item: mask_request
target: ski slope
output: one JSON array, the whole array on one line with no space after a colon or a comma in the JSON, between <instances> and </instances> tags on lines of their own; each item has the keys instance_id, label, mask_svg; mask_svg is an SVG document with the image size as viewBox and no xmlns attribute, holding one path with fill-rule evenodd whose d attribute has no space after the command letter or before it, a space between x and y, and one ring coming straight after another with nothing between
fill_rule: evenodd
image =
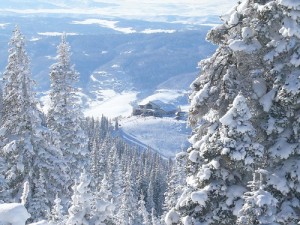
<instances>
[{"instance_id":1,"label":"ski slope","mask_svg":"<svg viewBox=\"0 0 300 225\"><path fill-rule=\"evenodd\" d=\"M189 146L188 137L191 132L187 126L186 121L180 120L176 120L173 118L142 117L142 116L132 116L132 117L121 119L119 123L120 134L122 135L124 139L130 142L138 145L144 148L148 146L152 148L158 152L162 155L166 157L174 157L176 153Z\"/></svg>"}]
</instances>

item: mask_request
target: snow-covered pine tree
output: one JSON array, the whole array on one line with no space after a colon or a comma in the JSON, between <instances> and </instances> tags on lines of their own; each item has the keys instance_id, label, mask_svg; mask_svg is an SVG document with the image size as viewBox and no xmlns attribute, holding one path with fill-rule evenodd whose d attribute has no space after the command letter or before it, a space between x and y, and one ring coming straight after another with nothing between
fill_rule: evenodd
<instances>
[{"instance_id":1,"label":"snow-covered pine tree","mask_svg":"<svg viewBox=\"0 0 300 225\"><path fill-rule=\"evenodd\" d=\"M244 193L245 202L242 209L239 212L237 222L238 225L251 225L255 224L260 225L279 225L279 223L275 223L276 219L275 217L277 205L277 199L273 197L271 193L265 190L265 187L263 183L263 176L265 175L266 171L259 169L253 173L253 180L249 184L250 191Z\"/></svg>"},{"instance_id":2,"label":"snow-covered pine tree","mask_svg":"<svg viewBox=\"0 0 300 225\"><path fill-rule=\"evenodd\" d=\"M34 93L32 89L33 83L30 76L29 60L25 48L25 40L18 27L16 27L11 38L9 52L8 64L3 75L4 84L3 95L3 110L0 136L1 144L0 156L5 160L6 169L4 174L7 186L6 190L2 192L4 201L14 201L21 195L23 183L27 180L30 184L30 190L28 204L29 211L31 207L30 197L35 194L34 190L35 186L34 181L39 179L39 174L42 173L46 180L45 187L47 191L47 197L50 202L54 197L56 192L64 190L65 178L65 165L62 159L61 153L55 144L55 140L52 133L43 125L40 116L41 114L37 108L37 103ZM44 197L38 201L45 201ZM32 218L35 219L35 214L32 214ZM38 210L45 210L41 208Z\"/></svg>"},{"instance_id":3,"label":"snow-covered pine tree","mask_svg":"<svg viewBox=\"0 0 300 225\"><path fill-rule=\"evenodd\" d=\"M150 178L150 182L148 186L147 192L146 205L147 211L150 213L152 209L153 207L154 209L155 205L153 199L154 190L153 189L153 179Z\"/></svg>"},{"instance_id":4,"label":"snow-covered pine tree","mask_svg":"<svg viewBox=\"0 0 300 225\"><path fill-rule=\"evenodd\" d=\"M125 180L125 184L123 188L122 201L120 208L118 209L117 216L117 224L124 225L128 225L135 224L135 223L138 218L136 214L137 214L137 196L134 196L133 184L132 179L132 175L129 167L126 173L124 180Z\"/></svg>"},{"instance_id":5,"label":"snow-covered pine tree","mask_svg":"<svg viewBox=\"0 0 300 225\"><path fill-rule=\"evenodd\" d=\"M0 193L2 193L3 193L6 188L7 190L5 176L4 176L6 169L7 171L6 164L5 160L1 157L1 153L0 156ZM2 126L2 118L3 102L3 96L2 85L0 85L0 126ZM0 195L1 198L1 194Z\"/></svg>"},{"instance_id":6,"label":"snow-covered pine tree","mask_svg":"<svg viewBox=\"0 0 300 225\"><path fill-rule=\"evenodd\" d=\"M90 158L91 166L90 164L91 170L91 174L93 178L91 182L92 189L97 190L100 185L100 179L99 162L100 161L99 154L99 141L97 137L93 137L92 145L90 151Z\"/></svg>"},{"instance_id":7,"label":"snow-covered pine tree","mask_svg":"<svg viewBox=\"0 0 300 225\"><path fill-rule=\"evenodd\" d=\"M147 154L145 150L143 153L142 151L140 163L138 170L137 181L137 185L138 189L142 195L143 193L144 197L147 193L148 184L147 182L148 178L146 173L145 175L145 167L147 167L147 161L146 163L147 158Z\"/></svg>"},{"instance_id":8,"label":"snow-covered pine tree","mask_svg":"<svg viewBox=\"0 0 300 225\"><path fill-rule=\"evenodd\" d=\"M105 175L104 176L101 182L101 184L100 191L94 193L94 198L92 206L92 216L91 223L97 225L107 225L114 224L113 212L114 212L115 207L112 201L112 193L110 189L110 186L107 179Z\"/></svg>"},{"instance_id":9,"label":"snow-covered pine tree","mask_svg":"<svg viewBox=\"0 0 300 225\"><path fill-rule=\"evenodd\" d=\"M83 120L83 116L80 108L78 96L78 90L75 86L79 75L71 64L70 55L70 47L66 39L65 33L62 37L61 42L57 48L57 62L50 67L50 77L51 83L50 98L51 102L49 111L47 117L47 123L50 128L59 134L62 152L64 157L68 162L69 168L69 173L71 174L71 178L75 179L79 175L81 170L88 164L88 139L81 126Z\"/></svg>"},{"instance_id":10,"label":"snow-covered pine tree","mask_svg":"<svg viewBox=\"0 0 300 225\"><path fill-rule=\"evenodd\" d=\"M110 185L106 176L105 174L101 182L100 190L100 194L102 199L108 202L111 202L112 198L112 196L111 185Z\"/></svg>"},{"instance_id":11,"label":"snow-covered pine tree","mask_svg":"<svg viewBox=\"0 0 300 225\"><path fill-rule=\"evenodd\" d=\"M43 218L47 218L45 217L50 213L50 209L49 204L50 206L49 200L47 194L47 189L45 177L42 171L41 171L37 174L40 176L33 179L33 183L31 184L35 187L33 187L32 196L30 200L30 207L28 211L31 215L34 215L34 222L38 221Z\"/></svg>"},{"instance_id":12,"label":"snow-covered pine tree","mask_svg":"<svg viewBox=\"0 0 300 225\"><path fill-rule=\"evenodd\" d=\"M157 214L155 209L153 208L152 207L151 214L151 224L154 225L161 225L160 221L156 215Z\"/></svg>"},{"instance_id":13,"label":"snow-covered pine tree","mask_svg":"<svg viewBox=\"0 0 300 225\"><path fill-rule=\"evenodd\" d=\"M32 82L30 79L29 61L25 49L24 37L21 34L17 26L10 41L8 64L3 76L4 83L3 104L3 114L1 128L1 156L5 159L8 166L5 176L6 179L9 184L10 188L14 187L14 190L8 190L11 192L11 196L6 192L6 198L10 198L15 197L16 194L21 193L22 187L25 180L24 170L31 170L30 166L33 162L28 162L34 154L30 147L24 148L25 144L24 136L27 130L26 123L30 122L29 116L33 116L29 105L24 103L27 101L34 104L35 102L30 102L32 99L27 99L28 97L32 98L32 96L26 96L24 94L31 95L31 93L23 89L27 88L31 91ZM28 115L24 114L27 110L31 113ZM17 145L17 140L19 145L22 143L22 147ZM17 138L12 138L18 134ZM25 87L22 88L23 83Z\"/></svg>"},{"instance_id":14,"label":"snow-covered pine tree","mask_svg":"<svg viewBox=\"0 0 300 225\"><path fill-rule=\"evenodd\" d=\"M236 213L233 198L223 199L229 207L227 213L208 219L203 216L210 214L210 210L199 212L199 205L213 205L217 202L222 202L222 198L218 198L219 193L215 193L216 199L210 200L207 195L202 193L203 185L198 181L212 177L210 169L227 168L221 172L223 177L231 176L230 183L237 181L243 184L251 179L249 166L238 168L240 163L232 164L231 149L223 149L220 130L222 125L220 120L227 112L230 105L239 93L245 97L252 114L251 122L256 131L256 135L251 141L264 147L264 161L267 171L273 171L266 175L265 187L278 202L275 218L278 224L296 224L299 220L299 211L300 207L299 196L300 171L299 150L299 89L299 58L300 40L299 29L296 25L299 21L299 5L298 1L280 0L245 0L232 10L227 16L223 16L224 24L213 29L207 36L208 40L219 46L216 53L210 58L201 62L202 74L192 84L193 93L190 97L191 103L189 121L194 127L192 141L193 147L188 150L189 155L187 185L183 194L178 203L177 211L172 211L175 219L177 213L181 214L181 219L193 223L199 222L211 224L218 223L224 217L223 223L236 224ZM216 187L223 191L230 192L226 187L222 187L219 183L207 181L208 189ZM212 168L203 168L210 163ZM234 168L236 172L227 174ZM212 159L219 160L216 164ZM230 141L227 145L231 146ZM227 132L227 136L231 134Z\"/></svg>"},{"instance_id":15,"label":"snow-covered pine tree","mask_svg":"<svg viewBox=\"0 0 300 225\"><path fill-rule=\"evenodd\" d=\"M148 225L152 224L150 223L149 214L145 206L144 196L142 193L140 196L140 199L138 203L138 213L140 217L141 221L139 221L139 224Z\"/></svg>"},{"instance_id":16,"label":"snow-covered pine tree","mask_svg":"<svg viewBox=\"0 0 300 225\"><path fill-rule=\"evenodd\" d=\"M228 224L235 223L237 212L242 203L241 197L246 189L246 185L248 173L252 171L254 161L262 157L263 153L263 147L253 141L255 134L255 130L249 121L251 116L246 100L242 95L238 95L234 100L232 106L224 116L217 121L214 121L214 128L205 136L201 140L202 144L200 152L194 149L189 153L189 160L196 164L200 159L200 162L197 168L197 173L189 176L187 181L189 186L188 194L184 193L185 197L180 199L176 206L185 210L191 206L197 208L191 215L185 214L184 217L189 216L184 220L190 220L195 223L220 224ZM172 220L167 218L171 222Z\"/></svg>"},{"instance_id":17,"label":"snow-covered pine tree","mask_svg":"<svg viewBox=\"0 0 300 225\"><path fill-rule=\"evenodd\" d=\"M57 194L55 199L53 207L49 216L49 225L64 225L65 223L65 219L63 213L63 206L61 204L61 199L60 199Z\"/></svg>"},{"instance_id":18,"label":"snow-covered pine tree","mask_svg":"<svg viewBox=\"0 0 300 225\"><path fill-rule=\"evenodd\" d=\"M92 203L91 205L92 199L92 195L89 188L90 180L87 175L86 172L82 172L80 176L78 185L76 181L73 187L73 191L74 191L72 198L72 202L71 206L68 211L69 213L66 225L78 225L80 224L85 225L89 225L89 222L92 216Z\"/></svg>"},{"instance_id":19,"label":"snow-covered pine tree","mask_svg":"<svg viewBox=\"0 0 300 225\"><path fill-rule=\"evenodd\" d=\"M162 216L162 221L164 221L167 212L176 206L177 202L183 191L183 189L185 182L185 171L181 156L184 153L179 153L177 158L177 155L176 157L176 161L171 164L172 165L169 177L168 178L168 185L167 190L165 193L165 199L163 207L164 214L163 212Z\"/></svg>"},{"instance_id":20,"label":"snow-covered pine tree","mask_svg":"<svg viewBox=\"0 0 300 225\"><path fill-rule=\"evenodd\" d=\"M111 148L112 141L107 135L99 147L98 152L98 175L99 175L98 179L99 179L101 183L102 178L103 180L104 174L107 174L108 170L108 153Z\"/></svg>"},{"instance_id":21,"label":"snow-covered pine tree","mask_svg":"<svg viewBox=\"0 0 300 225\"><path fill-rule=\"evenodd\" d=\"M120 163L120 159L118 157L118 153L116 148L112 148L113 151L114 149L114 157L113 155L114 160L114 164L109 168L113 169L109 172L109 177L108 177L110 181L112 194L113 196L113 202L115 206L115 215L117 212L119 210L122 204L122 198L124 183L124 179Z\"/></svg>"},{"instance_id":22,"label":"snow-covered pine tree","mask_svg":"<svg viewBox=\"0 0 300 225\"><path fill-rule=\"evenodd\" d=\"M3 96L2 83L0 85L0 122L1 120L0 124L1 126L2 121L2 117L3 103Z\"/></svg>"},{"instance_id":23,"label":"snow-covered pine tree","mask_svg":"<svg viewBox=\"0 0 300 225\"><path fill-rule=\"evenodd\" d=\"M166 180L165 178L167 174L166 171L165 165L161 162L163 160L156 152L155 156L154 167L153 166L154 177L155 179L153 183L153 197L155 213L155 216L161 216L163 211L162 208L163 208L164 198L164 194L166 190L167 186Z\"/></svg>"},{"instance_id":24,"label":"snow-covered pine tree","mask_svg":"<svg viewBox=\"0 0 300 225\"><path fill-rule=\"evenodd\" d=\"M253 140L255 138L256 132L250 121L251 117L251 113L246 103L246 99L240 94L234 99L232 106L225 115L221 118L219 120L221 124L220 133L220 139L222 148L221 155L228 156L230 160L234 162L232 166L238 168L245 168L239 172L239 176L243 177L248 175L248 171L253 171L255 168L255 166L261 166L264 154L264 147L258 143ZM242 173L245 171L247 173Z\"/></svg>"},{"instance_id":25,"label":"snow-covered pine tree","mask_svg":"<svg viewBox=\"0 0 300 225\"><path fill-rule=\"evenodd\" d=\"M108 179L110 185L112 190L113 183L115 179L115 178L116 162L118 159L118 154L116 146L113 144L108 153L107 175L107 179Z\"/></svg>"},{"instance_id":26,"label":"snow-covered pine tree","mask_svg":"<svg viewBox=\"0 0 300 225\"><path fill-rule=\"evenodd\" d=\"M6 164L5 160L1 157L0 158L0 194L1 192L0 196L1 198L0 203L2 203L4 199L5 195L5 190L7 190L8 189L7 182L5 178L5 174L7 170L6 165Z\"/></svg>"},{"instance_id":27,"label":"snow-covered pine tree","mask_svg":"<svg viewBox=\"0 0 300 225\"><path fill-rule=\"evenodd\" d=\"M300 3L296 1L278 0L269 7L263 7L264 14L276 15L276 18L270 18L270 25L275 27L277 32L269 39L273 39L268 43L271 49L265 56L265 60L273 67L269 74L273 83L273 92L269 109L269 116L267 126L267 132L269 139L269 159L268 163L271 167L266 169L269 173L266 179L266 186L270 192L278 201L278 206L276 214L276 222L283 224L295 224L299 221L300 215L300 200L299 196L300 192L300 158L299 160L300 152L299 143L300 131L299 120L300 122L299 109L300 90L299 67L300 63L299 59L300 45L300 30L297 24L299 24Z\"/></svg>"},{"instance_id":28,"label":"snow-covered pine tree","mask_svg":"<svg viewBox=\"0 0 300 225\"><path fill-rule=\"evenodd\" d=\"M103 114L100 121L100 138L103 139L104 139L107 134L112 130L110 130L111 124L109 122L108 118L106 118Z\"/></svg>"}]
</instances>

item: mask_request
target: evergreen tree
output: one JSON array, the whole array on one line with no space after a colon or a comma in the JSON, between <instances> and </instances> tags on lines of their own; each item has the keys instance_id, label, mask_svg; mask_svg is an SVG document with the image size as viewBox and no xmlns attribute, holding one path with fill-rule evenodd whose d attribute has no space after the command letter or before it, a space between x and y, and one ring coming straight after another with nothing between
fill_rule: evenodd
<instances>
[{"instance_id":1,"label":"evergreen tree","mask_svg":"<svg viewBox=\"0 0 300 225\"><path fill-rule=\"evenodd\" d=\"M116 176L115 178L116 162L118 160L117 149L115 145L113 143L113 145L109 151L108 154L108 159L107 178L109 181L110 185L113 185L114 180L118 178Z\"/></svg>"},{"instance_id":2,"label":"evergreen tree","mask_svg":"<svg viewBox=\"0 0 300 225\"><path fill-rule=\"evenodd\" d=\"M151 224L149 220L149 214L145 206L144 196L142 193L140 196L140 199L138 203L139 207L139 214L141 218L140 224L146 225L150 225Z\"/></svg>"},{"instance_id":3,"label":"evergreen tree","mask_svg":"<svg viewBox=\"0 0 300 225\"><path fill-rule=\"evenodd\" d=\"M56 199L54 201L54 205L51 211L49 224L52 225L64 225L64 219L65 219L63 215L63 208L61 204L61 200L56 194Z\"/></svg>"},{"instance_id":4,"label":"evergreen tree","mask_svg":"<svg viewBox=\"0 0 300 225\"><path fill-rule=\"evenodd\" d=\"M117 150L118 149L114 148L114 163L111 168L112 169L113 167L113 169L108 177L110 181L113 198L113 200L115 207L116 212L121 207L122 203L123 191L124 183L124 179L123 174L121 168L120 161L117 155L118 155Z\"/></svg>"},{"instance_id":5,"label":"evergreen tree","mask_svg":"<svg viewBox=\"0 0 300 225\"><path fill-rule=\"evenodd\" d=\"M152 208L154 208L155 207L153 199L153 185L152 181L153 182L151 178L147 191L147 196L146 207L148 212L151 212Z\"/></svg>"},{"instance_id":6,"label":"evergreen tree","mask_svg":"<svg viewBox=\"0 0 300 225\"><path fill-rule=\"evenodd\" d=\"M154 225L161 225L160 221L156 216L155 210L156 209L152 208L151 213L151 224Z\"/></svg>"},{"instance_id":7,"label":"evergreen tree","mask_svg":"<svg viewBox=\"0 0 300 225\"><path fill-rule=\"evenodd\" d=\"M111 186L109 183L107 177L106 179L106 175L105 174L101 182L100 194L105 201L110 202L112 198Z\"/></svg>"},{"instance_id":8,"label":"evergreen tree","mask_svg":"<svg viewBox=\"0 0 300 225\"><path fill-rule=\"evenodd\" d=\"M241 196L246 189L245 184L245 180L253 167L253 163L263 156L263 147L252 140L255 135L255 130L249 121L251 117L250 111L246 104L246 100L242 95L238 95L234 100L232 106L224 116L219 119L220 125L216 124L215 128L202 139L203 143L200 154L194 150L190 153L189 159L196 164L199 157L201 161L196 176L190 178L189 183L194 182L194 190L190 194L190 199L185 200L181 199L179 205L181 204L181 201L186 201L184 207L188 207L188 204L198 206L199 210L192 216L195 221L204 222L211 224L217 223L222 224L228 224L233 223L236 219L236 213L242 202ZM250 164L252 166L246 167Z\"/></svg>"},{"instance_id":9,"label":"evergreen tree","mask_svg":"<svg viewBox=\"0 0 300 225\"><path fill-rule=\"evenodd\" d=\"M234 166L238 168L243 168L249 171L253 171L254 165L261 165L264 154L264 150L263 146L252 141L256 134L256 132L250 121L251 117L250 109L248 107L246 103L246 99L242 95L238 95L233 102L233 105L223 117L219 120L222 125L220 131L220 139L222 147L221 154L229 157L233 161L235 161ZM240 171L240 175L244 176L248 174L242 173Z\"/></svg>"},{"instance_id":10,"label":"evergreen tree","mask_svg":"<svg viewBox=\"0 0 300 225\"><path fill-rule=\"evenodd\" d=\"M0 155L0 193L2 193L7 189L7 183L4 175L7 169L5 160L1 157L1 153ZM3 102L3 94L1 84L0 87L0 126L2 126L2 118ZM1 198L1 194L0 195ZM0 202L1 204L1 200Z\"/></svg>"},{"instance_id":11,"label":"evergreen tree","mask_svg":"<svg viewBox=\"0 0 300 225\"><path fill-rule=\"evenodd\" d=\"M8 189L7 182L5 178L5 174L7 170L6 165L6 163L3 158L0 157L0 195L2 200L0 200L0 203L2 203L4 199L3 193L5 193L5 189L6 190Z\"/></svg>"},{"instance_id":12,"label":"evergreen tree","mask_svg":"<svg viewBox=\"0 0 300 225\"><path fill-rule=\"evenodd\" d=\"M111 148L111 141L109 137L107 136L104 140L100 147L99 146L98 153L98 171L99 177L97 178L101 181L103 178L105 176L103 175L108 173L108 153Z\"/></svg>"},{"instance_id":13,"label":"evergreen tree","mask_svg":"<svg viewBox=\"0 0 300 225\"><path fill-rule=\"evenodd\" d=\"M46 182L43 172L39 172L39 177L34 179L32 185L34 185L32 193L32 196L30 200L30 204L29 213L35 217L34 221L38 221L41 219L46 217L50 211L49 204L50 206L49 200L47 195L47 191Z\"/></svg>"},{"instance_id":14,"label":"evergreen tree","mask_svg":"<svg viewBox=\"0 0 300 225\"><path fill-rule=\"evenodd\" d=\"M183 191L185 174L183 165L180 158L182 157L182 152L179 157L176 157L176 161L172 166L172 170L168 180L168 187L166 192L165 193L165 200L163 208L164 212L162 216L163 221L165 217L167 212L176 206L177 202Z\"/></svg>"},{"instance_id":15,"label":"evergreen tree","mask_svg":"<svg viewBox=\"0 0 300 225\"><path fill-rule=\"evenodd\" d=\"M253 176L253 181L251 181L249 186L251 190L248 192L244 193L245 202L242 209L240 210L237 222L237 224L242 225L250 225L254 224L265 225L280 225L274 221L276 221L275 215L276 213L277 202L276 198L273 197L271 193L265 190L263 183L263 170L258 170ZM259 175L259 180L257 180L256 175Z\"/></svg>"},{"instance_id":16,"label":"evergreen tree","mask_svg":"<svg viewBox=\"0 0 300 225\"><path fill-rule=\"evenodd\" d=\"M91 219L92 224L96 224L99 225L104 224L106 225L113 224L113 212L115 208L114 205L111 200L112 200L112 193L109 187L108 180L107 181L105 174L104 176L101 183L101 187L99 192L95 194L92 210L92 221Z\"/></svg>"},{"instance_id":17,"label":"evergreen tree","mask_svg":"<svg viewBox=\"0 0 300 225\"><path fill-rule=\"evenodd\" d=\"M117 214L117 224L124 225L129 225L134 224L137 219L138 218L136 214L137 212L137 200L136 196L133 195L133 188L132 175L130 169L127 170L125 177L125 185L123 191L122 198L122 202Z\"/></svg>"},{"instance_id":18,"label":"evergreen tree","mask_svg":"<svg viewBox=\"0 0 300 225\"><path fill-rule=\"evenodd\" d=\"M6 171L5 177L11 189L14 186L14 190L10 189L11 197L21 193L22 185L25 180L25 173L27 174L31 170L30 166L33 163L30 161L34 154L31 147L28 143L26 146L25 140L31 140L28 137L30 130L26 128L31 121L30 115L35 117L32 121L36 120L36 115L33 114L31 108L35 103L32 98L30 90L31 92L32 81L30 80L29 61L25 49L24 39L17 26L11 39L10 44L8 63L6 70L3 75L4 84L3 103L3 111L1 129L1 138L2 144L1 155L5 160L8 167ZM10 138L17 135L19 135L15 138ZM9 197L8 193L5 197Z\"/></svg>"},{"instance_id":19,"label":"evergreen tree","mask_svg":"<svg viewBox=\"0 0 300 225\"><path fill-rule=\"evenodd\" d=\"M75 181L75 185L73 187L74 192L72 198L72 204L68 211L69 215L67 220L66 225L76 225L80 224L85 225L89 225L89 220L90 222L92 212L91 211L91 206L92 196L89 189L90 180L85 172L82 172L80 176L79 183L78 185Z\"/></svg>"},{"instance_id":20,"label":"evergreen tree","mask_svg":"<svg viewBox=\"0 0 300 225\"><path fill-rule=\"evenodd\" d=\"M51 103L47 118L48 125L51 129L59 134L61 150L69 166L69 172L74 179L79 175L81 170L87 165L88 141L84 131L81 126L83 120L83 116L78 101L78 89L74 86L78 80L78 74L75 70L70 61L70 47L66 39L66 35L63 35L60 43L57 48L57 62L50 67L50 74L51 86L50 95Z\"/></svg>"},{"instance_id":21,"label":"evergreen tree","mask_svg":"<svg viewBox=\"0 0 300 225\"><path fill-rule=\"evenodd\" d=\"M167 187L166 178L165 180L166 174L166 168L165 168L163 163L161 163L161 157L157 154L155 154L154 169L154 180L155 178L153 185L153 197L155 213L157 213L154 215L158 216L162 215L162 211L164 200L164 194L166 191Z\"/></svg>"},{"instance_id":22,"label":"evergreen tree","mask_svg":"<svg viewBox=\"0 0 300 225\"><path fill-rule=\"evenodd\" d=\"M99 163L100 159L99 158L99 143L97 137L94 137L93 140L91 148L91 174L93 178L91 182L91 186L95 189L100 186L100 178Z\"/></svg>"},{"instance_id":23,"label":"evergreen tree","mask_svg":"<svg viewBox=\"0 0 300 225\"><path fill-rule=\"evenodd\" d=\"M3 94L2 85L0 85L0 120L2 124L2 118L3 104Z\"/></svg>"},{"instance_id":24,"label":"evergreen tree","mask_svg":"<svg viewBox=\"0 0 300 225\"><path fill-rule=\"evenodd\" d=\"M175 213L180 214L182 222L185 218L194 223L223 224L236 224L237 209L243 202L239 197L246 189L246 183L252 179L250 174L263 163L267 171L273 171L266 175L263 191L267 191L278 201L273 223L286 224L296 224L299 220L299 211L300 207L299 196L299 140L299 80L298 76L299 68L299 28L295 25L298 20L299 3L285 0L248 0L242 2L227 15L222 17L224 23L210 31L206 38L219 47L216 52L211 58L201 61L202 73L192 84L193 92L190 97L191 103L189 122L194 128L191 140L193 146L188 150L189 158L187 167L188 171L186 187L175 209ZM230 105L240 95L244 96L250 109L252 117L248 120ZM228 108L232 116L228 117Z\"/></svg>"},{"instance_id":25,"label":"evergreen tree","mask_svg":"<svg viewBox=\"0 0 300 225\"><path fill-rule=\"evenodd\" d=\"M64 191L65 175L65 165L61 153L57 147L57 143L53 135L47 128L42 125L41 114L37 108L37 102L32 88L33 82L30 77L31 75L29 65L29 60L25 48L25 39L17 26L10 41L8 64L3 75L4 84L2 120L0 136L1 144L0 157L4 159L6 168L4 173L6 184L6 189L2 192L4 201L12 201L20 196L22 190L22 186L25 181L29 182L30 190L29 197L36 195L35 190L39 190L36 186L36 182L42 173L45 180L44 187L47 192L47 197L36 199L41 205L45 205L54 198L55 192ZM46 207L39 208L32 216L33 219L40 214L39 210L43 211ZM29 211L33 211L30 199L28 202Z\"/></svg>"}]
</instances>

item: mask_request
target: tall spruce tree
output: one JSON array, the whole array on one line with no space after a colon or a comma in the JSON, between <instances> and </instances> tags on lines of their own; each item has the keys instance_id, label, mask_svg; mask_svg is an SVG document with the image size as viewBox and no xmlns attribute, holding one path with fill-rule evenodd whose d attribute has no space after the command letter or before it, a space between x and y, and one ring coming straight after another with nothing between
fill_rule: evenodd
<instances>
[{"instance_id":1,"label":"tall spruce tree","mask_svg":"<svg viewBox=\"0 0 300 225\"><path fill-rule=\"evenodd\" d=\"M280 0L246 0L236 6L228 15L222 17L224 23L210 31L206 39L219 46L212 58L201 61L202 73L191 85L193 92L190 97L191 103L189 122L194 128L191 140L192 146L188 151L189 157L187 168L188 172L185 190L178 202L176 208L171 210L169 214L173 218L178 219L176 215L180 215L181 222L186 221L190 224L236 224L238 209L245 203L238 196L247 190L247 184L252 178L253 171L261 166L270 172L266 174L264 189L261 193L273 196L277 201L277 207L274 213L275 223L284 224L296 224L300 219L299 184L300 179L299 174L300 169L299 152L299 95L300 91L299 66L300 33L297 24L299 20L299 5L298 1ZM233 112L234 101L240 94L247 100L247 104L251 113L251 118L241 119L239 113L228 123L228 111ZM250 123L254 132L249 130Z\"/></svg>"},{"instance_id":2,"label":"tall spruce tree","mask_svg":"<svg viewBox=\"0 0 300 225\"><path fill-rule=\"evenodd\" d=\"M49 207L48 202L54 199L56 191L64 192L65 175L65 165L60 151L57 147L53 134L43 125L40 117L41 113L37 108L37 103L33 89L33 83L29 66L29 60L25 48L25 40L18 27L16 27L11 38L9 51L8 64L3 75L4 84L3 97L3 110L0 136L1 144L0 157L4 159L6 168L4 175L6 183L5 190L0 194L3 194L2 199L6 201L14 201L21 195L23 183L28 180L30 189L29 192L28 207L30 212L33 206L30 199L35 196L40 189L37 182L42 174L45 180L44 187L48 195L43 198L36 198L33 205L39 205L45 207L39 207L32 215L33 220L34 218Z\"/></svg>"},{"instance_id":3,"label":"tall spruce tree","mask_svg":"<svg viewBox=\"0 0 300 225\"><path fill-rule=\"evenodd\" d=\"M30 200L30 206L29 210L28 210L30 214L35 216L34 221L38 221L42 218L45 218L50 212L50 206L49 208L50 203L48 198L49 198L47 191L46 182L43 172L42 171L38 173L39 177L38 177L33 180L34 184L34 187L32 196Z\"/></svg>"},{"instance_id":4,"label":"tall spruce tree","mask_svg":"<svg viewBox=\"0 0 300 225\"><path fill-rule=\"evenodd\" d=\"M153 179L150 178L150 182L147 190L146 207L148 212L150 213L152 209L153 207L154 209L155 204L154 206L153 196L154 192L153 187Z\"/></svg>"},{"instance_id":5,"label":"tall spruce tree","mask_svg":"<svg viewBox=\"0 0 300 225\"><path fill-rule=\"evenodd\" d=\"M2 84L1 82L0 89L0 120L2 124L2 118L3 104L3 95Z\"/></svg>"},{"instance_id":6,"label":"tall spruce tree","mask_svg":"<svg viewBox=\"0 0 300 225\"><path fill-rule=\"evenodd\" d=\"M75 183L73 189L74 192L72 198L72 202L71 206L68 210L69 213L68 218L66 222L66 225L76 225L81 224L88 225L91 219L92 215L92 195L89 188L90 180L88 177L88 175L85 171L80 175L79 182L78 184L75 180Z\"/></svg>"},{"instance_id":7,"label":"tall spruce tree","mask_svg":"<svg viewBox=\"0 0 300 225\"><path fill-rule=\"evenodd\" d=\"M88 163L88 139L84 131L81 126L83 117L78 100L78 90L75 86L79 75L71 64L70 57L70 47L66 39L65 33L62 37L61 42L57 48L57 62L50 67L50 75L51 85L50 96L51 102L49 111L47 117L47 123L50 128L59 134L60 140L60 144L63 155L69 166L69 172L73 178L79 175L81 171Z\"/></svg>"},{"instance_id":8,"label":"tall spruce tree","mask_svg":"<svg viewBox=\"0 0 300 225\"><path fill-rule=\"evenodd\" d=\"M169 177L168 178L168 185L167 190L165 193L165 199L163 207L164 212L162 216L162 221L164 221L167 212L176 206L177 202L183 191L185 175L185 173L182 157L183 153L179 153L177 158L175 162L170 165L172 165Z\"/></svg>"},{"instance_id":9,"label":"tall spruce tree","mask_svg":"<svg viewBox=\"0 0 300 225\"><path fill-rule=\"evenodd\" d=\"M64 225L64 221L65 219L63 215L63 206L61 204L61 199L60 199L57 194L56 197L54 201L54 204L52 208L51 212L49 216L49 224L52 225Z\"/></svg>"},{"instance_id":10,"label":"tall spruce tree","mask_svg":"<svg viewBox=\"0 0 300 225\"><path fill-rule=\"evenodd\" d=\"M7 185L4 174L7 169L6 167L6 163L5 160L1 157L1 153L0 156L0 193L2 193L3 193L5 189L7 189L6 185ZM3 96L2 85L0 85L0 126L2 126L2 118L3 102ZM1 197L1 194L0 195Z\"/></svg>"},{"instance_id":11,"label":"tall spruce tree","mask_svg":"<svg viewBox=\"0 0 300 225\"><path fill-rule=\"evenodd\" d=\"M136 222L137 218L138 220L137 211L138 206L137 203L137 196L134 196L133 184L132 177L132 173L130 169L129 167L126 173L124 180L125 180L125 184L123 188L122 200L120 208L118 209L117 220L117 224L124 225L130 225Z\"/></svg>"},{"instance_id":12,"label":"tall spruce tree","mask_svg":"<svg viewBox=\"0 0 300 225\"><path fill-rule=\"evenodd\" d=\"M139 224L148 225L152 224L150 223L149 214L145 206L144 196L142 193L140 196L140 199L138 203L139 207L138 205L138 211L140 218Z\"/></svg>"},{"instance_id":13,"label":"tall spruce tree","mask_svg":"<svg viewBox=\"0 0 300 225\"><path fill-rule=\"evenodd\" d=\"M114 220L113 216L113 212L115 208L115 207L112 201L112 193L110 189L110 186L107 180L105 174L101 182L101 184L100 191L95 193L94 194L94 200L92 206L92 221L91 219L92 224L97 224L101 225L102 224L106 224L111 225L109 224L114 224L113 221Z\"/></svg>"}]
</instances>

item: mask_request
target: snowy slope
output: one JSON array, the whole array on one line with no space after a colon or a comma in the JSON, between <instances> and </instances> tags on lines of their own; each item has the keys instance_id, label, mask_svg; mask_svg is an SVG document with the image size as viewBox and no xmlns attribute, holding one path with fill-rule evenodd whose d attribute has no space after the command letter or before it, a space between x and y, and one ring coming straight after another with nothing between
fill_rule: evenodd
<instances>
[{"instance_id":1,"label":"snowy slope","mask_svg":"<svg viewBox=\"0 0 300 225\"><path fill-rule=\"evenodd\" d=\"M119 122L120 126L119 133L125 140L129 142L145 148L150 147L166 157L174 157L176 153L183 149L185 149L189 146L188 137L192 131L187 126L186 117L180 119L182 120L177 120L173 117L159 118L155 117L151 117L131 116L133 117L121 118ZM146 102L159 100L167 104L171 104L176 106L180 106L181 109L187 113L188 103L188 91L184 90L170 89L159 89L142 99L137 100L131 105L136 105L141 102ZM169 86L166 82L165 86Z\"/></svg>"},{"instance_id":2,"label":"snowy slope","mask_svg":"<svg viewBox=\"0 0 300 225\"><path fill-rule=\"evenodd\" d=\"M23 204L19 203L2 203L4 204L0 204L0 223L1 225L10 224L17 225L21 224L25 224L26 220L31 216L27 211Z\"/></svg>"},{"instance_id":3,"label":"snowy slope","mask_svg":"<svg viewBox=\"0 0 300 225\"><path fill-rule=\"evenodd\" d=\"M133 116L134 117L124 118L119 121L121 134L125 140L138 145L144 148L149 146L158 152L162 155L166 157L174 157L176 153L190 145L187 140L190 133L190 129L186 127L186 122L181 120L178 121L172 118L139 117Z\"/></svg>"},{"instance_id":4,"label":"snowy slope","mask_svg":"<svg viewBox=\"0 0 300 225\"><path fill-rule=\"evenodd\" d=\"M136 101L137 92L135 92L125 91L120 93L116 92L113 90L99 90L97 93L97 99L89 100L88 101L85 105L84 112L85 116L100 118L102 114L110 118L114 118L120 116L127 116L131 115L132 111L132 102Z\"/></svg>"}]
</instances>

